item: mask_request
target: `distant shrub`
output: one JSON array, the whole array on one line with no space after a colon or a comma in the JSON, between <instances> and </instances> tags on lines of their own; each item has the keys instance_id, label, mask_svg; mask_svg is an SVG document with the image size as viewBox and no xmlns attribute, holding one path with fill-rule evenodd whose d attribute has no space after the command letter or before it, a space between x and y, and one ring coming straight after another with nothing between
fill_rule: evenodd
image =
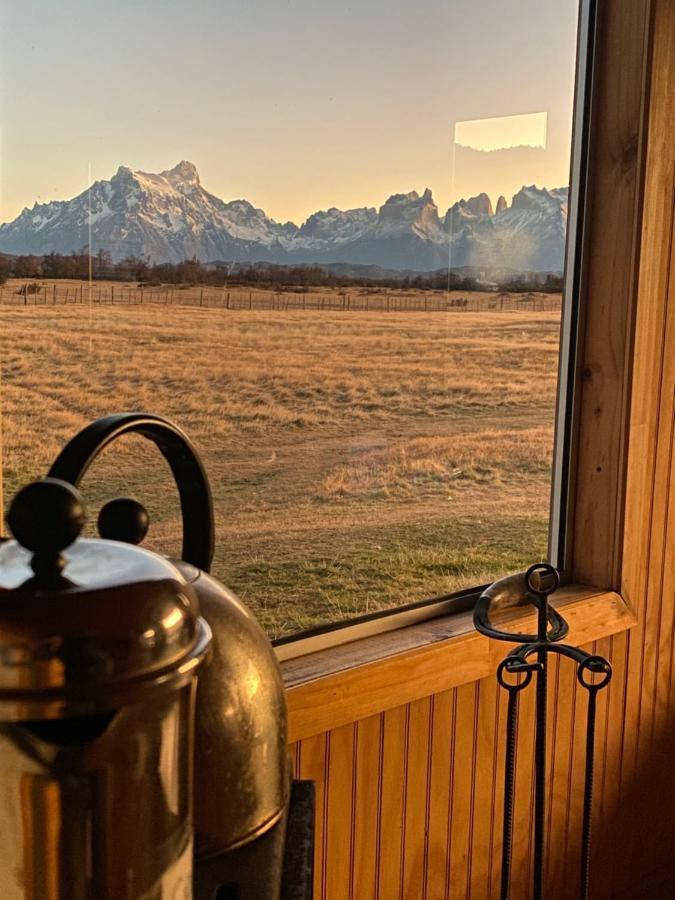
<instances>
[{"instance_id":1,"label":"distant shrub","mask_svg":"<svg viewBox=\"0 0 675 900\"><path fill-rule=\"evenodd\" d=\"M23 285L18 289L16 293L22 296L26 296L38 294L42 289L42 284L38 282L31 282Z\"/></svg>"}]
</instances>

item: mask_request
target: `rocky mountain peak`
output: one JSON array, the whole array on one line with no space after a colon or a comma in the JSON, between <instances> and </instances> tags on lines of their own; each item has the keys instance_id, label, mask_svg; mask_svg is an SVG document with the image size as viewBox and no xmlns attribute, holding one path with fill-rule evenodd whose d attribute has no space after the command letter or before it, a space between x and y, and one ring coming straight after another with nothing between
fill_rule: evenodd
<instances>
[{"instance_id":1,"label":"rocky mountain peak","mask_svg":"<svg viewBox=\"0 0 675 900\"><path fill-rule=\"evenodd\" d=\"M131 183L135 180L135 174L132 169L126 166L120 165L117 171L111 180L112 183L121 185Z\"/></svg>"},{"instance_id":2,"label":"rocky mountain peak","mask_svg":"<svg viewBox=\"0 0 675 900\"><path fill-rule=\"evenodd\" d=\"M500 195L497 201L496 209L494 214L498 214L508 209L508 205L506 199L503 195Z\"/></svg>"},{"instance_id":3,"label":"rocky mountain peak","mask_svg":"<svg viewBox=\"0 0 675 900\"><path fill-rule=\"evenodd\" d=\"M478 195L470 198L466 203L468 210L473 214L477 216L491 216L494 214L490 198L486 193L483 192Z\"/></svg>"},{"instance_id":4,"label":"rocky mountain peak","mask_svg":"<svg viewBox=\"0 0 675 900\"><path fill-rule=\"evenodd\" d=\"M529 186L524 186L513 196L511 209L518 210L527 210L541 212L549 210L553 207L557 207L561 201L554 191L549 191L545 188L539 188L534 185Z\"/></svg>"},{"instance_id":5,"label":"rocky mountain peak","mask_svg":"<svg viewBox=\"0 0 675 900\"><path fill-rule=\"evenodd\" d=\"M331 206L328 210L318 211L309 216L300 228L298 233L304 238L325 240L330 239L344 239L355 236L377 221L377 211L372 208L362 208L343 211Z\"/></svg>"},{"instance_id":6,"label":"rocky mountain peak","mask_svg":"<svg viewBox=\"0 0 675 900\"><path fill-rule=\"evenodd\" d=\"M176 186L196 186L200 184L200 178L196 166L192 163L186 160L182 160L176 166L171 169L163 171L161 175L165 177Z\"/></svg>"},{"instance_id":7,"label":"rocky mountain peak","mask_svg":"<svg viewBox=\"0 0 675 900\"><path fill-rule=\"evenodd\" d=\"M456 202L447 211L444 222L446 229L452 231L456 231L460 229L467 220L493 216L493 212L491 202L489 197L486 193L482 193L467 200L463 198Z\"/></svg>"},{"instance_id":8,"label":"rocky mountain peak","mask_svg":"<svg viewBox=\"0 0 675 900\"><path fill-rule=\"evenodd\" d=\"M404 193L394 194L390 196L380 209L380 215L387 216L391 214L397 215L401 210L419 210L423 208L427 205L435 206L431 190L427 187L421 196L418 192L414 190L408 193Z\"/></svg>"},{"instance_id":9,"label":"rocky mountain peak","mask_svg":"<svg viewBox=\"0 0 675 900\"><path fill-rule=\"evenodd\" d=\"M405 194L395 194L390 196L380 209L376 226L376 230L381 237L409 233L411 229L431 235L440 227L437 208L434 202L431 190L427 187L421 196L415 190Z\"/></svg>"}]
</instances>

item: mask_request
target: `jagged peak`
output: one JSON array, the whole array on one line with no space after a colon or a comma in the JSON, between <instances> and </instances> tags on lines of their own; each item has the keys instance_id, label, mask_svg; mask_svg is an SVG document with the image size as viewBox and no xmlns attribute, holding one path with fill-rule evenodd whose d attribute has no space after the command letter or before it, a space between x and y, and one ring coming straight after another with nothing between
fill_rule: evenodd
<instances>
[{"instance_id":1,"label":"jagged peak","mask_svg":"<svg viewBox=\"0 0 675 900\"><path fill-rule=\"evenodd\" d=\"M189 184L200 185L200 180L197 168L193 163L187 160L181 160L178 164L171 169L165 170L159 174L172 181L178 181L185 184Z\"/></svg>"},{"instance_id":2,"label":"jagged peak","mask_svg":"<svg viewBox=\"0 0 675 900\"><path fill-rule=\"evenodd\" d=\"M256 207L249 201L243 198L237 198L226 202L226 206L233 208L243 208L247 210L253 210L262 214L264 211Z\"/></svg>"},{"instance_id":3,"label":"jagged peak","mask_svg":"<svg viewBox=\"0 0 675 900\"><path fill-rule=\"evenodd\" d=\"M133 170L129 167L125 165L120 165L113 177L114 180L137 180L137 177L164 178L172 182L178 182L199 184L200 180L196 166L187 160L183 160L171 169L165 170L159 173L146 172L142 170Z\"/></svg>"},{"instance_id":4,"label":"jagged peak","mask_svg":"<svg viewBox=\"0 0 675 900\"><path fill-rule=\"evenodd\" d=\"M467 199L462 198L454 203L448 210L446 216L446 220L455 214L460 213L466 216L493 216L494 214L491 202L489 196L484 192Z\"/></svg>"},{"instance_id":5,"label":"jagged peak","mask_svg":"<svg viewBox=\"0 0 675 900\"><path fill-rule=\"evenodd\" d=\"M544 187L540 188L533 184L529 186L524 186L513 196L511 209L522 209L539 210L550 209L552 205L561 204L561 198L558 194L557 190L551 191Z\"/></svg>"},{"instance_id":6,"label":"jagged peak","mask_svg":"<svg viewBox=\"0 0 675 900\"><path fill-rule=\"evenodd\" d=\"M381 211L387 207L398 206L403 206L412 203L416 204L420 202L427 204L435 205L431 188L426 188L421 196L417 191L413 190L407 193L399 193L390 195L381 208Z\"/></svg>"},{"instance_id":7,"label":"jagged peak","mask_svg":"<svg viewBox=\"0 0 675 900\"><path fill-rule=\"evenodd\" d=\"M389 196L384 205L391 204L399 204L408 201L415 201L419 200L419 194L414 190L407 193L397 193Z\"/></svg>"},{"instance_id":8,"label":"jagged peak","mask_svg":"<svg viewBox=\"0 0 675 900\"><path fill-rule=\"evenodd\" d=\"M477 215L486 215L491 216L494 214L490 198L485 192L481 192L481 193L469 199L467 204L470 210Z\"/></svg>"},{"instance_id":9,"label":"jagged peak","mask_svg":"<svg viewBox=\"0 0 675 900\"><path fill-rule=\"evenodd\" d=\"M342 210L334 206L324 209L320 209L308 216L306 222L313 219L340 216L340 217L347 216L361 215L376 216L376 209L372 207L360 207Z\"/></svg>"}]
</instances>

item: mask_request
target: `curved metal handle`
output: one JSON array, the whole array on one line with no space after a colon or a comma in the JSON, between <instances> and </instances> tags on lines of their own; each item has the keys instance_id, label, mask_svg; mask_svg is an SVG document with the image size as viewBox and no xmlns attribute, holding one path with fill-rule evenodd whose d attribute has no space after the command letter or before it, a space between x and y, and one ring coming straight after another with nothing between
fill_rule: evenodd
<instances>
[{"instance_id":1,"label":"curved metal handle","mask_svg":"<svg viewBox=\"0 0 675 900\"><path fill-rule=\"evenodd\" d=\"M523 573L504 577L485 589L479 598L474 609L473 619L476 630L489 638L517 643L533 643L539 640L539 634L526 634L500 630L494 627L490 618L490 606L505 609L531 604L538 608L540 602L538 593L532 590L529 580L530 573L539 567L535 565ZM568 622L552 607L546 604L546 617L549 627L546 640L553 642L558 641L565 637L569 630Z\"/></svg>"},{"instance_id":2,"label":"curved metal handle","mask_svg":"<svg viewBox=\"0 0 675 900\"><path fill-rule=\"evenodd\" d=\"M179 493L183 527L182 559L207 572L210 570L215 545L213 503L207 475L197 452L187 435L169 420L153 414L127 412L108 415L93 422L80 431L61 451L49 470L49 477L58 478L77 486L97 456L115 439L125 434L137 433L153 442L158 448L170 467Z\"/></svg>"}]
</instances>

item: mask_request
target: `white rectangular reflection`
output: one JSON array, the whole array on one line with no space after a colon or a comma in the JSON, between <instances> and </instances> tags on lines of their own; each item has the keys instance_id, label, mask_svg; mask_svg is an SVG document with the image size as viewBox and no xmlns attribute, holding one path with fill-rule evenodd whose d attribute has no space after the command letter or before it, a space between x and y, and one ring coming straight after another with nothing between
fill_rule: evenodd
<instances>
[{"instance_id":1,"label":"white rectangular reflection","mask_svg":"<svg viewBox=\"0 0 675 900\"><path fill-rule=\"evenodd\" d=\"M455 123L455 144L481 151L491 151L522 146L545 148L547 137L547 112L525 114L460 121Z\"/></svg>"}]
</instances>

